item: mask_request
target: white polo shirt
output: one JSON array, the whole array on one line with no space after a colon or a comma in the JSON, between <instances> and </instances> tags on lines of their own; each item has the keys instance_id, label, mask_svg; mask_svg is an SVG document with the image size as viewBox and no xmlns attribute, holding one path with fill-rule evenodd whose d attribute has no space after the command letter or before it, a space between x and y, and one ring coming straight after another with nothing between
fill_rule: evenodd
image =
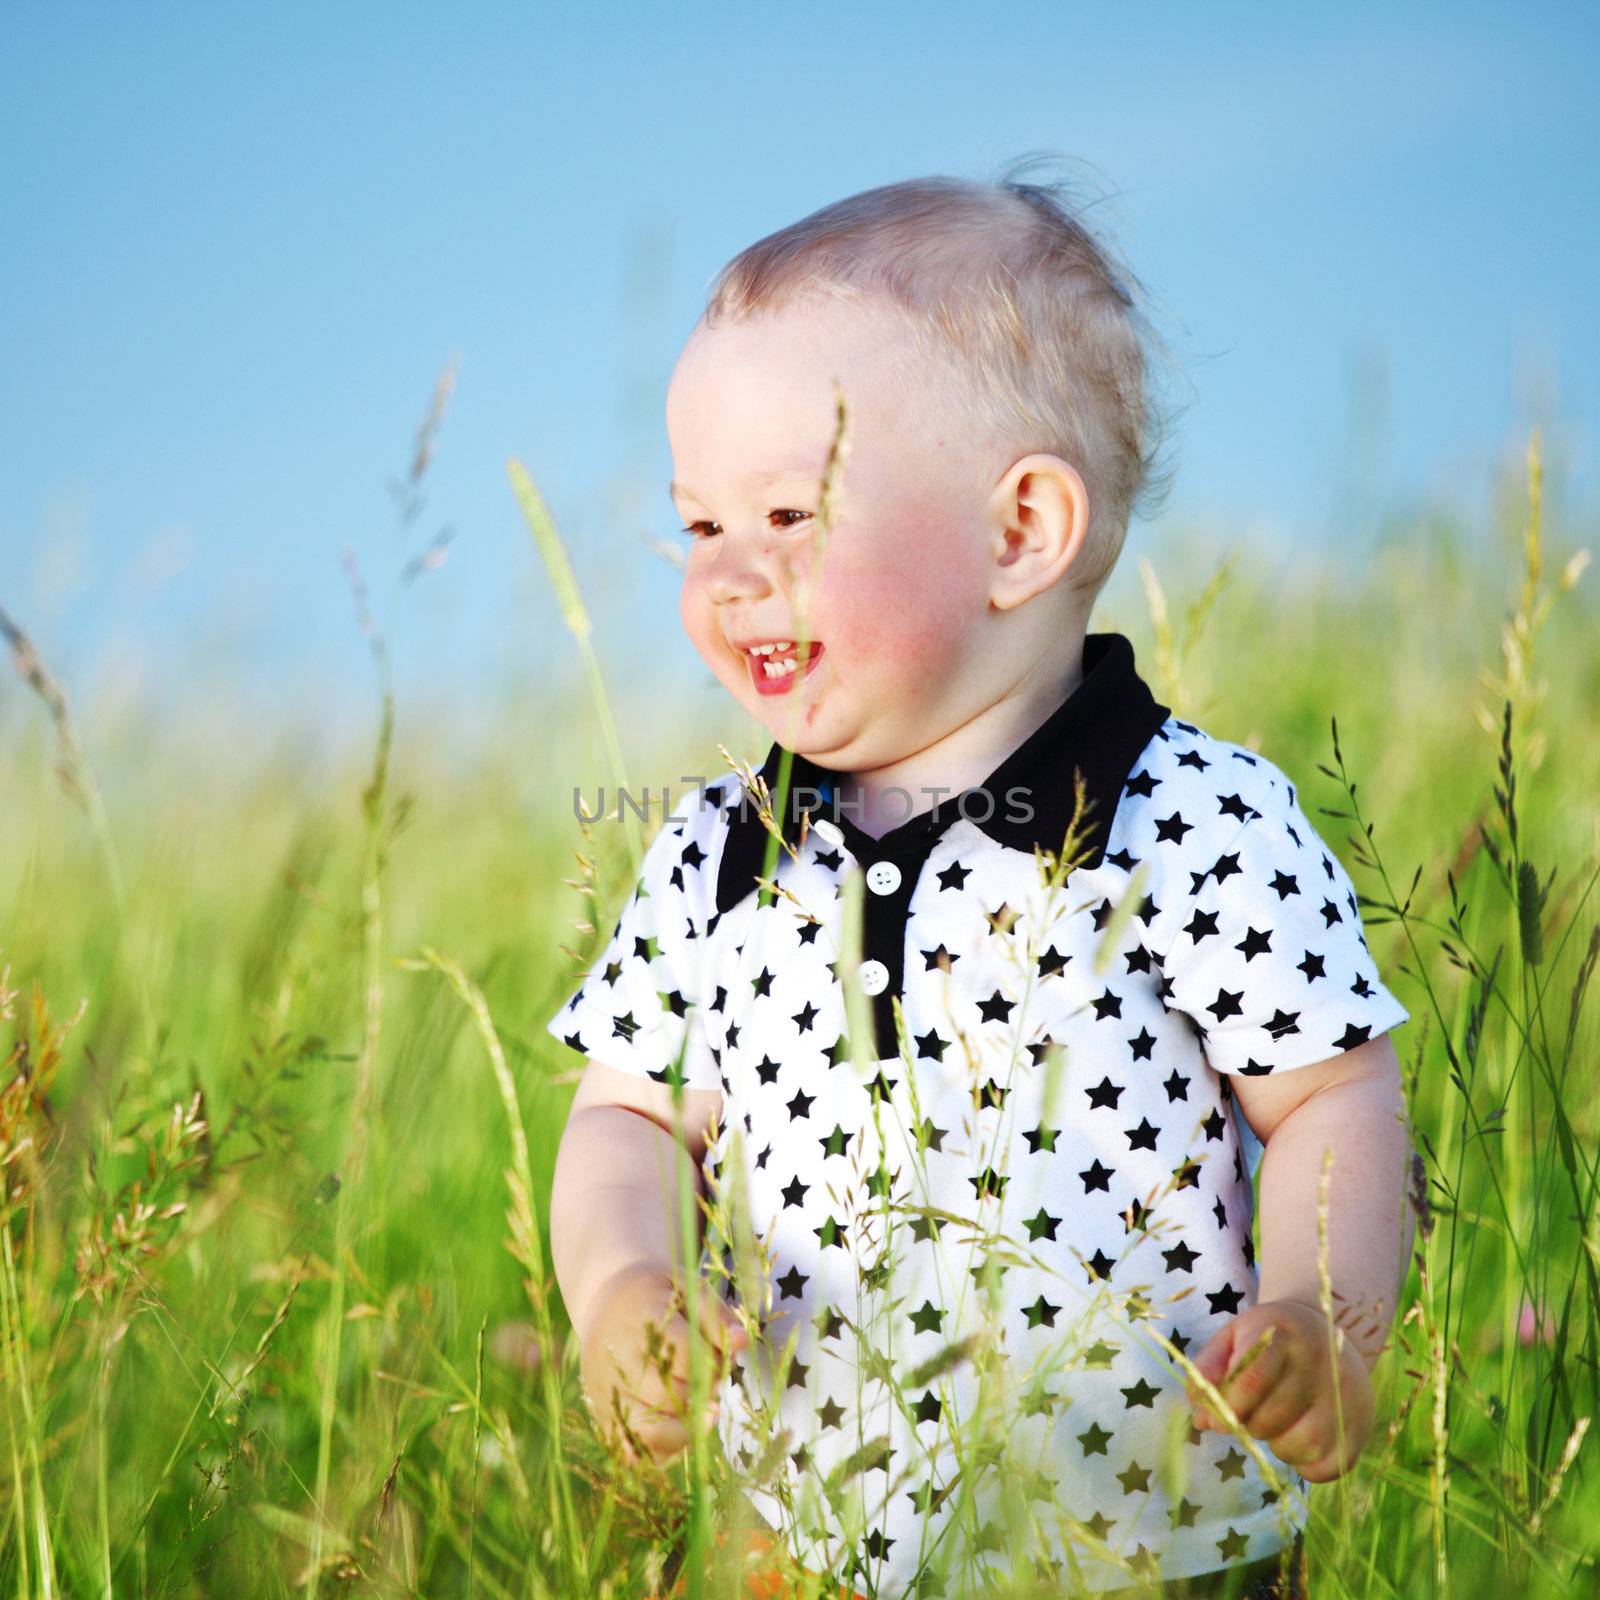
<instances>
[{"instance_id":1,"label":"white polo shirt","mask_svg":"<svg viewBox=\"0 0 1600 1600\"><path fill-rule=\"evenodd\" d=\"M890 1596L944 1593L936 1561L969 1578L1022 1543L1037 1566L1098 1590L1130 1584L1129 1570L1173 1579L1268 1556L1304 1525L1304 1480L1259 1444L1290 1493L1278 1494L1236 1439L1191 1428L1181 1372L1153 1335L1192 1357L1218 1327L1256 1300L1251 1179L1261 1151L1229 1088L1233 1074L1283 1072L1332 1057L1407 1020L1372 963L1349 878L1302 813L1292 782L1268 761L1171 716L1140 680L1124 637L1089 635L1080 687L985 781L873 840L837 802L829 771L794 755L777 896L756 886L769 834L735 772L690 793L655 837L607 947L547 1029L579 1052L620 1070L724 1093L723 1123L705 1164L725 1194L741 1190L766 1262L746 1300L766 1329L724 1386L721 1430L730 1459L767 1472L750 1496L806 1564ZM838 964L844 874L864 873L861 981L875 1026L865 1070L849 1058ZM1084 781L1091 842L1052 891L1042 851L1061 853L1074 807L1074 773ZM984 1465L951 1443L982 1403L1006 1452ZM789 1438L763 1457L762 1408ZM760 770L777 805L778 744ZM897 1046L894 1003L902 1008L909 1062ZM706 1260L732 1262L726 1240L712 1239Z\"/></svg>"}]
</instances>

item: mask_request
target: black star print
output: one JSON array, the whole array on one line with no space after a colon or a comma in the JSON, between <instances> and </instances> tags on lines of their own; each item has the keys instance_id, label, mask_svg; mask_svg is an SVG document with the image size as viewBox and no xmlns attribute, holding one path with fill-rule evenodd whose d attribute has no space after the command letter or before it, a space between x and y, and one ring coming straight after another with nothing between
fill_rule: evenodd
<instances>
[{"instance_id":1,"label":"black star print","mask_svg":"<svg viewBox=\"0 0 1600 1600\"><path fill-rule=\"evenodd\" d=\"M1119 1086L1113 1085L1109 1077L1103 1077L1100 1083L1090 1088L1086 1091L1091 1108L1105 1108L1116 1109L1119 1097L1124 1090Z\"/></svg>"},{"instance_id":2,"label":"black star print","mask_svg":"<svg viewBox=\"0 0 1600 1600\"><path fill-rule=\"evenodd\" d=\"M1204 938L1218 933L1218 914L1196 910L1190 921L1183 930L1196 943Z\"/></svg>"},{"instance_id":3,"label":"black star print","mask_svg":"<svg viewBox=\"0 0 1600 1600\"><path fill-rule=\"evenodd\" d=\"M1154 964L1154 959L1150 951L1142 945L1139 945L1125 954L1128 974L1150 972Z\"/></svg>"},{"instance_id":4,"label":"black star print","mask_svg":"<svg viewBox=\"0 0 1600 1600\"><path fill-rule=\"evenodd\" d=\"M762 1060L757 1064L756 1069L759 1080L762 1084L769 1084L775 1082L779 1071L779 1064L764 1055Z\"/></svg>"},{"instance_id":5,"label":"black star print","mask_svg":"<svg viewBox=\"0 0 1600 1600\"><path fill-rule=\"evenodd\" d=\"M1201 1253L1194 1250L1184 1241L1180 1240L1176 1245L1162 1252L1169 1272L1180 1271L1192 1273L1194 1262L1199 1259Z\"/></svg>"},{"instance_id":6,"label":"black star print","mask_svg":"<svg viewBox=\"0 0 1600 1600\"><path fill-rule=\"evenodd\" d=\"M978 1009L985 1021L1007 1021L1015 1003L1006 999L997 988L989 1000L979 1002Z\"/></svg>"},{"instance_id":7,"label":"black star print","mask_svg":"<svg viewBox=\"0 0 1600 1600\"><path fill-rule=\"evenodd\" d=\"M1076 1435L1082 1445L1085 1457L1096 1454L1107 1455L1106 1447L1113 1436L1096 1423L1084 1432Z\"/></svg>"},{"instance_id":8,"label":"black star print","mask_svg":"<svg viewBox=\"0 0 1600 1600\"><path fill-rule=\"evenodd\" d=\"M982 1174L968 1179L975 1189L975 1198L979 1200L989 1197L999 1198L1003 1196L1005 1186L1010 1179L1006 1176L998 1174L992 1168L986 1168Z\"/></svg>"},{"instance_id":9,"label":"black star print","mask_svg":"<svg viewBox=\"0 0 1600 1600\"><path fill-rule=\"evenodd\" d=\"M799 1298L808 1278L799 1272L797 1267L791 1266L790 1270L777 1280L781 1293L780 1299Z\"/></svg>"},{"instance_id":10,"label":"black star print","mask_svg":"<svg viewBox=\"0 0 1600 1600\"><path fill-rule=\"evenodd\" d=\"M1059 1131L1042 1125L1025 1134L1030 1154L1037 1154L1042 1150L1054 1153Z\"/></svg>"},{"instance_id":11,"label":"black star print","mask_svg":"<svg viewBox=\"0 0 1600 1600\"><path fill-rule=\"evenodd\" d=\"M1247 929L1246 937L1234 947L1243 953L1247 963L1257 955L1270 952L1270 934L1251 927Z\"/></svg>"},{"instance_id":12,"label":"black star print","mask_svg":"<svg viewBox=\"0 0 1600 1600\"><path fill-rule=\"evenodd\" d=\"M1219 813L1234 816L1239 822L1245 822L1254 814L1253 809L1245 804L1238 794L1219 798Z\"/></svg>"},{"instance_id":13,"label":"black star print","mask_svg":"<svg viewBox=\"0 0 1600 1600\"><path fill-rule=\"evenodd\" d=\"M1237 1313L1243 1301L1243 1292L1228 1283L1222 1290L1206 1293L1211 1312L1232 1314Z\"/></svg>"},{"instance_id":14,"label":"black star print","mask_svg":"<svg viewBox=\"0 0 1600 1600\"><path fill-rule=\"evenodd\" d=\"M1236 853L1221 856L1212 869L1212 873L1219 885L1232 875L1239 874L1242 870L1240 866L1240 856Z\"/></svg>"},{"instance_id":15,"label":"black star print","mask_svg":"<svg viewBox=\"0 0 1600 1600\"><path fill-rule=\"evenodd\" d=\"M975 1098L978 1109L1002 1109L1008 1090L991 1078L984 1083Z\"/></svg>"},{"instance_id":16,"label":"black star print","mask_svg":"<svg viewBox=\"0 0 1600 1600\"><path fill-rule=\"evenodd\" d=\"M1269 883L1269 887L1276 891L1281 902L1290 895L1299 893L1297 881L1293 875L1285 874L1280 868Z\"/></svg>"},{"instance_id":17,"label":"black star print","mask_svg":"<svg viewBox=\"0 0 1600 1600\"><path fill-rule=\"evenodd\" d=\"M1225 1536L1215 1541L1224 1564L1236 1563L1243 1556L1248 1544L1247 1536L1229 1526Z\"/></svg>"},{"instance_id":18,"label":"black star print","mask_svg":"<svg viewBox=\"0 0 1600 1600\"><path fill-rule=\"evenodd\" d=\"M803 1206L804 1197L810 1186L801 1182L797 1175L781 1192L784 1197L784 1208L793 1207L799 1208Z\"/></svg>"},{"instance_id":19,"label":"black star print","mask_svg":"<svg viewBox=\"0 0 1600 1600\"><path fill-rule=\"evenodd\" d=\"M821 1141L825 1155L830 1156L844 1155L850 1136L837 1123L835 1129Z\"/></svg>"},{"instance_id":20,"label":"black star print","mask_svg":"<svg viewBox=\"0 0 1600 1600\"><path fill-rule=\"evenodd\" d=\"M920 1149L942 1152L942 1140L946 1131L935 1126L930 1118L926 1118L915 1129Z\"/></svg>"},{"instance_id":21,"label":"black star print","mask_svg":"<svg viewBox=\"0 0 1600 1600\"><path fill-rule=\"evenodd\" d=\"M1298 1024L1299 1012L1291 1013L1278 1009L1265 1027L1274 1039L1300 1032Z\"/></svg>"},{"instance_id":22,"label":"black star print","mask_svg":"<svg viewBox=\"0 0 1600 1600\"><path fill-rule=\"evenodd\" d=\"M1028 1229L1030 1241L1036 1241L1041 1238L1056 1239L1056 1231L1061 1219L1050 1215L1042 1207L1033 1218L1027 1220L1025 1225Z\"/></svg>"},{"instance_id":23,"label":"black star print","mask_svg":"<svg viewBox=\"0 0 1600 1600\"><path fill-rule=\"evenodd\" d=\"M755 995L764 997L770 994L771 985L774 979L774 975L768 968L764 967L760 975L751 981Z\"/></svg>"},{"instance_id":24,"label":"black star print","mask_svg":"<svg viewBox=\"0 0 1600 1600\"><path fill-rule=\"evenodd\" d=\"M805 945L813 943L821 929L821 920L805 920L797 930L797 935L801 943Z\"/></svg>"},{"instance_id":25,"label":"black star print","mask_svg":"<svg viewBox=\"0 0 1600 1600\"><path fill-rule=\"evenodd\" d=\"M1089 1281L1108 1278L1115 1264L1102 1250L1098 1249L1085 1265Z\"/></svg>"},{"instance_id":26,"label":"black star print","mask_svg":"<svg viewBox=\"0 0 1600 1600\"><path fill-rule=\"evenodd\" d=\"M1103 1020L1110 1017L1121 1017L1122 998L1108 989L1101 996L1093 1002L1097 1020Z\"/></svg>"},{"instance_id":27,"label":"black star print","mask_svg":"<svg viewBox=\"0 0 1600 1600\"><path fill-rule=\"evenodd\" d=\"M1217 1000L1205 1008L1214 1014L1218 1023L1233 1015L1242 1015L1243 1010L1242 1005L1243 991L1231 992L1219 987Z\"/></svg>"},{"instance_id":28,"label":"black star print","mask_svg":"<svg viewBox=\"0 0 1600 1600\"><path fill-rule=\"evenodd\" d=\"M1158 1388L1142 1377L1132 1386L1123 1387L1121 1391L1125 1397L1125 1410L1140 1407L1154 1409L1154 1402L1161 1392Z\"/></svg>"},{"instance_id":29,"label":"black star print","mask_svg":"<svg viewBox=\"0 0 1600 1600\"><path fill-rule=\"evenodd\" d=\"M845 1417L844 1410L831 1396L825 1399L818 1412L819 1421L822 1429L839 1428Z\"/></svg>"},{"instance_id":30,"label":"black star print","mask_svg":"<svg viewBox=\"0 0 1600 1600\"><path fill-rule=\"evenodd\" d=\"M881 1198L888 1198L900 1175L898 1170L891 1174L883 1167L878 1167L868 1179L866 1186L868 1191L875 1196Z\"/></svg>"},{"instance_id":31,"label":"black star print","mask_svg":"<svg viewBox=\"0 0 1600 1600\"><path fill-rule=\"evenodd\" d=\"M1157 786L1156 781L1149 772L1140 772L1130 777L1125 786L1125 793L1142 798L1150 798L1154 793Z\"/></svg>"},{"instance_id":32,"label":"black star print","mask_svg":"<svg viewBox=\"0 0 1600 1600\"><path fill-rule=\"evenodd\" d=\"M1347 1025L1343 1033L1334 1043L1334 1049L1341 1051L1348 1051L1367 1041L1371 1034L1371 1025L1358 1026L1352 1023Z\"/></svg>"},{"instance_id":33,"label":"black star print","mask_svg":"<svg viewBox=\"0 0 1600 1600\"><path fill-rule=\"evenodd\" d=\"M930 1391L923 1394L916 1407L914 1414L918 1423L925 1422L938 1422L942 1413L942 1401Z\"/></svg>"},{"instance_id":34,"label":"black star print","mask_svg":"<svg viewBox=\"0 0 1600 1600\"><path fill-rule=\"evenodd\" d=\"M1183 1496L1178 1505L1171 1510L1170 1519L1174 1529L1183 1526L1193 1526L1200 1509L1198 1505Z\"/></svg>"},{"instance_id":35,"label":"black star print","mask_svg":"<svg viewBox=\"0 0 1600 1600\"><path fill-rule=\"evenodd\" d=\"M1246 1455L1235 1446L1230 1449L1217 1463L1220 1480L1225 1481L1234 1478L1243 1479L1245 1472Z\"/></svg>"},{"instance_id":36,"label":"black star print","mask_svg":"<svg viewBox=\"0 0 1600 1600\"><path fill-rule=\"evenodd\" d=\"M824 1308L817 1321L819 1340L835 1338L843 1331L844 1324L843 1319L833 1306Z\"/></svg>"},{"instance_id":37,"label":"black star print","mask_svg":"<svg viewBox=\"0 0 1600 1600\"><path fill-rule=\"evenodd\" d=\"M1331 927L1338 923L1342 920L1340 910L1332 901L1324 900L1321 910L1326 926Z\"/></svg>"},{"instance_id":38,"label":"black star print","mask_svg":"<svg viewBox=\"0 0 1600 1600\"><path fill-rule=\"evenodd\" d=\"M1064 971L1070 956L1052 946L1040 956L1037 969L1040 977L1056 976Z\"/></svg>"},{"instance_id":39,"label":"black star print","mask_svg":"<svg viewBox=\"0 0 1600 1600\"><path fill-rule=\"evenodd\" d=\"M609 985L614 985L621 975L623 970L622 962L613 960L606 967L604 973L604 981Z\"/></svg>"},{"instance_id":40,"label":"black star print","mask_svg":"<svg viewBox=\"0 0 1600 1600\"><path fill-rule=\"evenodd\" d=\"M1156 1040L1147 1028L1142 1028L1139 1034L1128 1042L1135 1060L1152 1060L1152 1053Z\"/></svg>"},{"instance_id":41,"label":"black star print","mask_svg":"<svg viewBox=\"0 0 1600 1600\"><path fill-rule=\"evenodd\" d=\"M792 1019L801 1032L809 1031L816 1017L819 1013L817 1008L807 1001L800 1012L795 1014Z\"/></svg>"},{"instance_id":42,"label":"black star print","mask_svg":"<svg viewBox=\"0 0 1600 1600\"><path fill-rule=\"evenodd\" d=\"M844 1249L845 1228L830 1215L823 1224L812 1230L819 1238L822 1249L833 1245Z\"/></svg>"},{"instance_id":43,"label":"black star print","mask_svg":"<svg viewBox=\"0 0 1600 1600\"><path fill-rule=\"evenodd\" d=\"M806 1095L803 1091L797 1091L795 1095L787 1104L791 1120L809 1116L809 1108L814 1101L815 1097Z\"/></svg>"},{"instance_id":44,"label":"black star print","mask_svg":"<svg viewBox=\"0 0 1600 1600\"><path fill-rule=\"evenodd\" d=\"M992 913L985 913L985 920L992 932L1003 934L1009 931L1015 924L1021 913L1004 902Z\"/></svg>"},{"instance_id":45,"label":"black star print","mask_svg":"<svg viewBox=\"0 0 1600 1600\"><path fill-rule=\"evenodd\" d=\"M1151 1469L1141 1468L1136 1461L1131 1461L1124 1471L1116 1475L1123 1488L1124 1493L1130 1495L1141 1492L1148 1492L1151 1474Z\"/></svg>"},{"instance_id":46,"label":"black star print","mask_svg":"<svg viewBox=\"0 0 1600 1600\"><path fill-rule=\"evenodd\" d=\"M937 967L947 972L951 972L954 962L960 958L949 952L942 943L933 950L925 950L921 952L925 960L925 970L932 970Z\"/></svg>"},{"instance_id":47,"label":"black star print","mask_svg":"<svg viewBox=\"0 0 1600 1600\"><path fill-rule=\"evenodd\" d=\"M1142 1118L1140 1123L1136 1128L1124 1130L1129 1141L1130 1149L1146 1148L1152 1151L1156 1149L1156 1139L1158 1130L1149 1122L1148 1118Z\"/></svg>"},{"instance_id":48,"label":"black star print","mask_svg":"<svg viewBox=\"0 0 1600 1600\"><path fill-rule=\"evenodd\" d=\"M940 1331L944 1312L934 1306L930 1300L925 1300L922 1308L911 1314L911 1321L914 1331L936 1333Z\"/></svg>"},{"instance_id":49,"label":"black star print","mask_svg":"<svg viewBox=\"0 0 1600 1600\"><path fill-rule=\"evenodd\" d=\"M1169 1103L1181 1100L1187 1100L1187 1093L1188 1081L1175 1067L1173 1071L1162 1084L1167 1094Z\"/></svg>"},{"instance_id":50,"label":"black star print","mask_svg":"<svg viewBox=\"0 0 1600 1600\"><path fill-rule=\"evenodd\" d=\"M1055 1324L1055 1317L1060 1307L1049 1302L1041 1294L1033 1304L1025 1308L1028 1328L1042 1326L1053 1328Z\"/></svg>"},{"instance_id":51,"label":"black star print","mask_svg":"<svg viewBox=\"0 0 1600 1600\"><path fill-rule=\"evenodd\" d=\"M1225 1129L1225 1121L1219 1108L1214 1107L1202 1125L1206 1133L1208 1140L1221 1140Z\"/></svg>"},{"instance_id":52,"label":"black star print","mask_svg":"<svg viewBox=\"0 0 1600 1600\"><path fill-rule=\"evenodd\" d=\"M1169 818L1157 819L1157 840L1181 844L1185 833L1192 830L1193 825L1184 822L1180 812L1175 811Z\"/></svg>"},{"instance_id":53,"label":"black star print","mask_svg":"<svg viewBox=\"0 0 1600 1600\"><path fill-rule=\"evenodd\" d=\"M1326 976L1324 957L1319 953L1314 953L1307 950L1301 963L1297 964L1299 969L1303 972L1308 983L1315 980Z\"/></svg>"},{"instance_id":54,"label":"black star print","mask_svg":"<svg viewBox=\"0 0 1600 1600\"><path fill-rule=\"evenodd\" d=\"M950 889L959 890L963 887L966 877L970 875L970 869L961 866L959 862L953 862L950 866L937 874L941 890Z\"/></svg>"},{"instance_id":55,"label":"black star print","mask_svg":"<svg viewBox=\"0 0 1600 1600\"><path fill-rule=\"evenodd\" d=\"M842 865L843 861L842 855L836 849L818 853L815 858L818 864L831 871L837 872Z\"/></svg>"},{"instance_id":56,"label":"black star print","mask_svg":"<svg viewBox=\"0 0 1600 1600\"><path fill-rule=\"evenodd\" d=\"M1109 1193L1109 1180L1112 1175L1112 1169L1105 1167L1097 1157L1089 1168L1080 1172L1079 1176L1084 1181L1086 1193L1099 1190Z\"/></svg>"}]
</instances>

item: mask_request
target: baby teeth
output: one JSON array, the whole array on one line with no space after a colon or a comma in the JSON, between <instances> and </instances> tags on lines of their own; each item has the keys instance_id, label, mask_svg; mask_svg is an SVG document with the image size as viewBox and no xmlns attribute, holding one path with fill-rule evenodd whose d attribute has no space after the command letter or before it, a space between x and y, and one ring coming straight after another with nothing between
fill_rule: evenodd
<instances>
[{"instance_id":1,"label":"baby teeth","mask_svg":"<svg viewBox=\"0 0 1600 1600\"><path fill-rule=\"evenodd\" d=\"M762 664L765 678L771 679L792 674L797 668L797 663L793 657L780 662L764 661Z\"/></svg>"}]
</instances>

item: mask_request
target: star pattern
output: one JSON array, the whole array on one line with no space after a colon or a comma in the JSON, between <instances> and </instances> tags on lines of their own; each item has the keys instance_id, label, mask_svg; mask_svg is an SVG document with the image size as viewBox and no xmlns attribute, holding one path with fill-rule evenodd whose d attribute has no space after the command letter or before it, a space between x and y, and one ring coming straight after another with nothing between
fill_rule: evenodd
<instances>
[{"instance_id":1,"label":"star pattern","mask_svg":"<svg viewBox=\"0 0 1600 1600\"><path fill-rule=\"evenodd\" d=\"M1178 1348L1191 1351L1255 1299L1250 1140L1228 1080L1308 1066L1379 1035L1407 1018L1371 962L1349 878L1302 813L1290 779L1263 758L1167 715L1118 776L1103 853L1075 869L1056 905L1046 906L1032 843L995 837L965 816L881 842L843 825L844 843L812 833L776 870L789 895L760 905L754 891L720 911L714 894L740 799L736 774L714 782L661 825L607 944L546 1031L582 1054L624 1072L722 1095L721 1131L705 1152L709 1178L738 1155L755 1233L772 1234L770 1347L794 1346L781 1391L752 1346L739 1370L792 1430L793 1470L826 1476L860 1446L863 1405L890 1445L884 1475L919 1466L888 1500L861 1555L883 1595L908 1582L925 1518L937 1518L950 1484L935 1447L974 1402L976 1379L966 1366L906 1389L904 1415L888 1410L881 1378L863 1374L854 1334L874 1304L895 1307L901 1379L966 1332L990 1296L1017 1371L1078 1330L1094 1292L1108 1284ZM1181 1385L1114 1324L1032 1398L1024 1425L1048 1430L1041 1498L1059 1494L1083 1524L1186 1573L1254 1557L1281 1541L1256 1463L1223 1434L1189 1432L1182 1495L1170 1502L1160 1471L1172 1408L1185 1404ZM913 1064L869 1047L863 1064L850 1059L838 965L844 873L892 858L899 888L863 896L898 940L897 990ZM977 1219L1016 1246L1002 1255L949 1244L947 1218ZM721 1427L735 1458L754 1459L746 1408L725 1398ZM894 1253L873 1218L887 1206L901 1221ZM1134 916L1117 918L1134 870L1145 882ZM1031 982L1018 979L1015 949L1032 941Z\"/></svg>"}]
</instances>

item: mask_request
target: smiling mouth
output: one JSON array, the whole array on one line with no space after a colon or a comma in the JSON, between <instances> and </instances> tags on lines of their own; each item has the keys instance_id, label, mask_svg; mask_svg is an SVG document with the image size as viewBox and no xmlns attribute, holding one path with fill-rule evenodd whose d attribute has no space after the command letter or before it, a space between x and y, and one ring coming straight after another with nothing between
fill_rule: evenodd
<instances>
[{"instance_id":1,"label":"smiling mouth","mask_svg":"<svg viewBox=\"0 0 1600 1600\"><path fill-rule=\"evenodd\" d=\"M784 694L815 672L823 647L819 641L809 641L803 650L796 645L762 654L744 653L753 686L763 695Z\"/></svg>"}]
</instances>

